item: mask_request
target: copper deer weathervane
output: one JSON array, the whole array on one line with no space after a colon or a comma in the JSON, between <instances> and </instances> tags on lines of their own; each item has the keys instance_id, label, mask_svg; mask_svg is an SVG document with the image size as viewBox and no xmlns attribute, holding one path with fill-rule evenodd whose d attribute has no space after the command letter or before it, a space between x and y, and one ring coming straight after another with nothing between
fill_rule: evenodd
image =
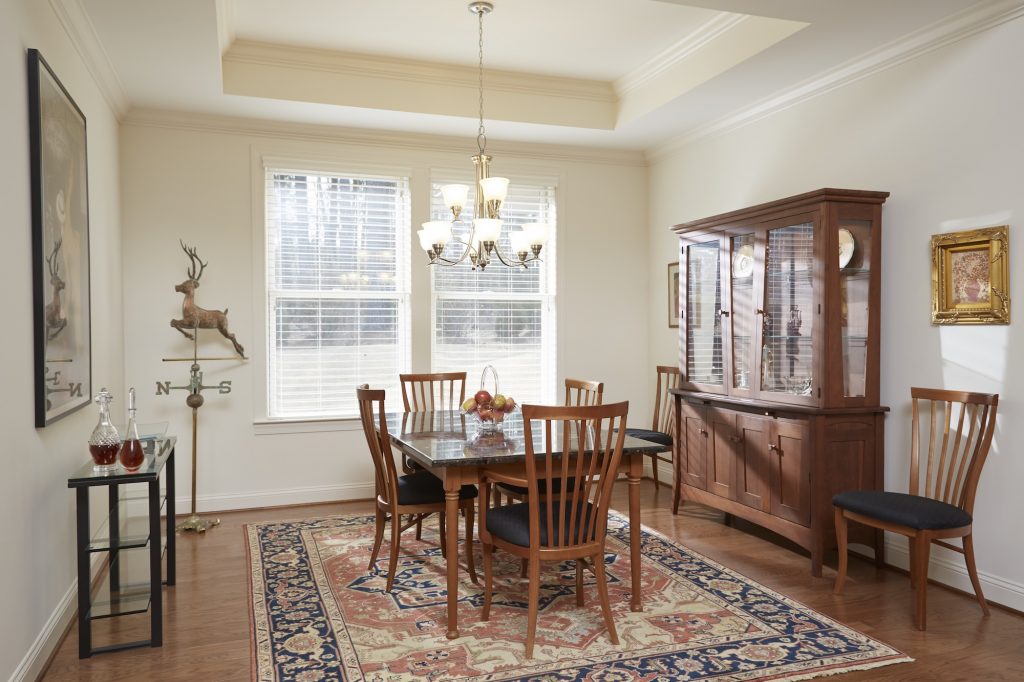
<instances>
[{"instance_id":1,"label":"copper deer weathervane","mask_svg":"<svg viewBox=\"0 0 1024 682\"><path fill-rule=\"evenodd\" d=\"M194 301L194 290L198 288L201 275L207 264L198 257L196 247L190 248L181 240L180 245L190 259L191 264L187 272L187 279L181 283L175 286L175 291L184 294L182 309L182 319L171 319L170 325L182 333L186 338L194 340L194 329L216 329L233 344L235 350L239 356L244 358L244 348L238 343L234 334L228 330L227 309L223 311L205 309L196 305Z\"/></svg>"}]
</instances>

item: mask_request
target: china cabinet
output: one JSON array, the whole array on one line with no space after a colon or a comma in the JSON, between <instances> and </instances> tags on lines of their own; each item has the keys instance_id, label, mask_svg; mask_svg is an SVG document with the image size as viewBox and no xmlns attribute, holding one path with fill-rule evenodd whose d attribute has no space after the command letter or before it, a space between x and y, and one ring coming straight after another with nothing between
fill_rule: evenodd
<instances>
[{"instance_id":1,"label":"china cabinet","mask_svg":"<svg viewBox=\"0 0 1024 682\"><path fill-rule=\"evenodd\" d=\"M883 417L888 408L879 405L879 371L881 207L889 193L853 190L824 189L675 226L680 239L680 352L681 388L674 391L677 425L674 512L682 499L700 502L773 530L811 551L813 574L820 575L823 552L835 545L831 496L840 490L881 488L883 480ZM881 534L858 528L856 541L874 546L877 561L882 561Z\"/></svg>"}]
</instances>

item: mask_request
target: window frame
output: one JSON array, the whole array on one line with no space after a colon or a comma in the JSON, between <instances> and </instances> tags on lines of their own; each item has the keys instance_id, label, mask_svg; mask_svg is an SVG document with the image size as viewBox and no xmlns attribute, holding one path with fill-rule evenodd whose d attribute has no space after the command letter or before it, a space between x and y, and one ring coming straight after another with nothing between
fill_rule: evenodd
<instances>
[{"instance_id":1,"label":"window frame","mask_svg":"<svg viewBox=\"0 0 1024 682\"><path fill-rule=\"evenodd\" d=\"M406 372L411 365L412 347L412 256L411 252L412 218L415 209L414 172L408 167L360 162L342 162L333 157L279 155L252 148L253 282L253 313L257 342L253 355L254 377L258 377L259 388L253 391L253 422L255 435L325 431L352 431L362 429L357 415L295 415L270 417L272 330L274 324L268 262L269 250L267 216L267 178L270 171L293 171L344 177L404 179L408 193L405 220L396 239L396 250L402 263L397 270L399 281L396 292L374 292L371 298L392 298L398 301L400 357L396 373ZM326 292L320 299L364 300L369 294L361 292Z\"/></svg>"}]
</instances>

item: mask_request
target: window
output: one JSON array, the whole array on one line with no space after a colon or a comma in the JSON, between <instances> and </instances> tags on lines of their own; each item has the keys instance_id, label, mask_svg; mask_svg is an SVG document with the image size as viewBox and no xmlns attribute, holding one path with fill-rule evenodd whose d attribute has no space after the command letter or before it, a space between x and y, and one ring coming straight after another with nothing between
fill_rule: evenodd
<instances>
[{"instance_id":1,"label":"window","mask_svg":"<svg viewBox=\"0 0 1024 682\"><path fill-rule=\"evenodd\" d=\"M267 406L269 418L347 418L359 414L354 389L360 382L387 389L390 409L399 394L397 375L409 365L409 241L410 205L407 177L324 174L292 169L268 168L266 172L267 366L268 393Z\"/></svg>"},{"instance_id":2,"label":"window","mask_svg":"<svg viewBox=\"0 0 1024 682\"><path fill-rule=\"evenodd\" d=\"M521 402L552 403L555 398L556 356L555 331L555 232L552 228L550 237L541 255L542 262L530 264L527 269L506 267L493 258L490 266L482 272L472 270L468 261L455 267L432 266L432 371L467 371L467 393L475 392L483 366L493 365L499 374L501 392ZM503 228L499 244L504 254L511 254L508 231L529 222L546 222L555 228L555 187L549 184L529 185L513 184L501 209ZM447 219L450 215L440 194L440 186L452 181L446 178L433 184L431 211L433 219ZM452 231L461 239L467 238L474 199L472 187L463 218ZM444 257L457 258L459 253L456 245L448 245Z\"/></svg>"}]
</instances>

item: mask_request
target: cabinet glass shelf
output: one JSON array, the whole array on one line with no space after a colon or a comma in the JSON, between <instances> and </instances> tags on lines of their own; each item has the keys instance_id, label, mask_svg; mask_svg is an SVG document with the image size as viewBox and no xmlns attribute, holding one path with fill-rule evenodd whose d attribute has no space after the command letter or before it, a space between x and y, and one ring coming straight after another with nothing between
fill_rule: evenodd
<instances>
[{"instance_id":1,"label":"cabinet glass shelf","mask_svg":"<svg viewBox=\"0 0 1024 682\"><path fill-rule=\"evenodd\" d=\"M150 608L151 600L151 586L149 580L149 570L150 552L142 546L132 551L123 548L118 552L114 561L120 573L121 582L118 590L111 592L108 581L102 581L94 594L89 616L92 620L144 612ZM161 558L166 556L166 538L161 540Z\"/></svg>"},{"instance_id":2,"label":"cabinet glass shelf","mask_svg":"<svg viewBox=\"0 0 1024 682\"><path fill-rule=\"evenodd\" d=\"M117 543L112 546L110 535L106 527L97 532L96 536L91 539L88 545L88 552L97 552L115 549L129 549L147 546L149 539L149 520L147 516L128 516L121 514L118 526ZM162 513L166 507L166 496L162 496L160 507Z\"/></svg>"}]
</instances>

